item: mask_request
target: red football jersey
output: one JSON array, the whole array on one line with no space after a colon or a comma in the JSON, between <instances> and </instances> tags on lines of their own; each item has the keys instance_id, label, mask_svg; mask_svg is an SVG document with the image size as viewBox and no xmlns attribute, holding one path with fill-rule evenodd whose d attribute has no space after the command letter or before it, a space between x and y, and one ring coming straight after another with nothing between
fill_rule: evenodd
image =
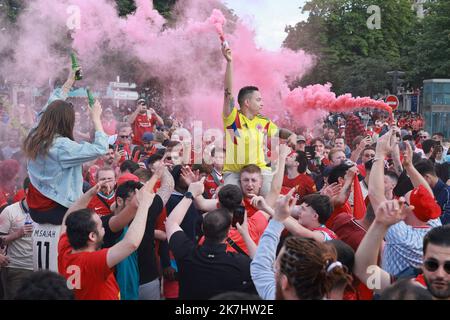
<instances>
[{"instance_id":1,"label":"red football jersey","mask_svg":"<svg viewBox=\"0 0 450 320\"><path fill-rule=\"evenodd\" d=\"M214 195L216 191L219 186L216 182L216 181L212 175L213 174L209 174L206 178L204 183L205 191L207 195L208 199L211 199ZM220 184L221 186L224 182L223 178L224 177L220 176Z\"/></svg>"},{"instance_id":2,"label":"red football jersey","mask_svg":"<svg viewBox=\"0 0 450 320\"><path fill-rule=\"evenodd\" d=\"M296 178L292 179L289 179L287 175L284 176L283 183L283 187L286 187L290 189L292 188L296 188L295 195L299 200L305 196L313 193L317 192L316 186L313 179L308 175L306 174L299 174Z\"/></svg>"},{"instance_id":3,"label":"red football jersey","mask_svg":"<svg viewBox=\"0 0 450 320\"><path fill-rule=\"evenodd\" d=\"M119 288L114 275L113 269L109 268L107 264L107 253L109 249L104 249L93 252L88 252L72 253L72 248L69 242L67 234L63 234L60 238L58 246L58 268L59 272L74 288L74 293L77 300L119 300Z\"/></svg>"},{"instance_id":4,"label":"red football jersey","mask_svg":"<svg viewBox=\"0 0 450 320\"><path fill-rule=\"evenodd\" d=\"M133 123L133 131L134 135L133 140L133 144L138 145L142 145L142 141L141 139L144 133L147 132L153 132L153 128L155 123L156 123L156 118L154 117L148 117L147 114L138 114L134 122Z\"/></svg>"},{"instance_id":5,"label":"red football jersey","mask_svg":"<svg viewBox=\"0 0 450 320\"><path fill-rule=\"evenodd\" d=\"M87 207L88 208L93 209L98 215L102 216L112 214L112 212L110 208L113 203L115 202L116 198L115 191L112 196L110 196L107 198L99 194L93 197L92 198ZM104 204L105 201L108 205L107 207L105 203Z\"/></svg>"}]
</instances>

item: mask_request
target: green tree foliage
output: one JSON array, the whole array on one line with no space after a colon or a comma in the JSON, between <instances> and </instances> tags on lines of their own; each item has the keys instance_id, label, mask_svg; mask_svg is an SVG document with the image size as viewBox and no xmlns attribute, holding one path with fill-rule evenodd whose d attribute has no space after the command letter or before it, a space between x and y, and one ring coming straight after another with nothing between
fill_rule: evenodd
<instances>
[{"instance_id":1,"label":"green tree foliage","mask_svg":"<svg viewBox=\"0 0 450 320\"><path fill-rule=\"evenodd\" d=\"M424 79L437 78L450 78L450 1L446 0L432 1L427 4L425 18L423 19L419 34L416 35L417 41L410 47L409 54L409 61L411 68L408 78L414 83L420 85Z\"/></svg>"},{"instance_id":2,"label":"green tree foliage","mask_svg":"<svg viewBox=\"0 0 450 320\"><path fill-rule=\"evenodd\" d=\"M300 22L296 26L287 28L288 35L283 45L294 50L302 49L317 56L317 64L311 74L300 81L300 85L329 82L333 83L334 89L339 94L349 92L355 95L374 95L389 87L389 79L384 72L392 68L400 68L402 64L402 56L407 50L407 44L412 45L408 39L412 35L412 31L416 25L416 17L409 0L309 0L303 8L303 12L309 12L309 19L305 22ZM367 21L371 14L366 12L369 5L378 5L381 10L381 28L372 30L367 27Z\"/></svg>"},{"instance_id":3,"label":"green tree foliage","mask_svg":"<svg viewBox=\"0 0 450 320\"><path fill-rule=\"evenodd\" d=\"M117 11L118 9L119 16L125 16L135 11L136 9L136 5L134 0L115 0L117 7Z\"/></svg>"},{"instance_id":4,"label":"green tree foliage","mask_svg":"<svg viewBox=\"0 0 450 320\"><path fill-rule=\"evenodd\" d=\"M24 0L0 0L0 12L1 16L6 16L10 22L14 23L15 21L16 23L17 18L24 6Z\"/></svg>"},{"instance_id":5,"label":"green tree foliage","mask_svg":"<svg viewBox=\"0 0 450 320\"><path fill-rule=\"evenodd\" d=\"M176 2L176 0L153 0L153 4L155 9L166 19L171 20L172 9ZM117 4L117 8L120 16L125 16L132 13L136 10L136 4L134 0L115 0Z\"/></svg>"}]
</instances>

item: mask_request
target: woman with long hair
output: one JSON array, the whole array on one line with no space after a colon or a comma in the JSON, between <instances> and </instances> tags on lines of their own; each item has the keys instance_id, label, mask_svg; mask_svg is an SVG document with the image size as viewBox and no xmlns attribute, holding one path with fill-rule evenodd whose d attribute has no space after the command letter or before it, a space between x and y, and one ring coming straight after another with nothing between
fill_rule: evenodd
<instances>
[{"instance_id":1,"label":"woman with long hair","mask_svg":"<svg viewBox=\"0 0 450 320\"><path fill-rule=\"evenodd\" d=\"M65 101L72 86L75 81L75 71L71 70L69 77L61 89L56 89L51 96L48 103L38 115L38 123L29 133L23 143L23 149L28 161L27 167L31 183L27 197L27 201L32 219L36 222L56 225L60 225L63 217L68 208L82 195L82 164L105 154L108 149L107 136L103 130L101 119L102 107L97 100L90 111L91 119L95 128L95 139L93 143L76 143L73 136L75 120L75 114L72 104Z\"/></svg>"},{"instance_id":2,"label":"woman with long hair","mask_svg":"<svg viewBox=\"0 0 450 320\"><path fill-rule=\"evenodd\" d=\"M68 79L61 89L56 89L43 109L38 115L38 123L29 133L23 143L23 151L28 160L27 166L30 182L26 199L23 203L23 207L34 222L32 235L33 247L33 267L35 271L43 269L58 271L58 244L62 221L67 210L82 194L83 181L82 174L82 164L93 160L107 152L108 148L107 136L104 132L100 118L102 111L101 104L97 100L89 112L95 129L95 138L93 143L78 143L74 141L75 113L72 104L65 101L74 82L76 70L71 70Z\"/></svg>"}]
</instances>

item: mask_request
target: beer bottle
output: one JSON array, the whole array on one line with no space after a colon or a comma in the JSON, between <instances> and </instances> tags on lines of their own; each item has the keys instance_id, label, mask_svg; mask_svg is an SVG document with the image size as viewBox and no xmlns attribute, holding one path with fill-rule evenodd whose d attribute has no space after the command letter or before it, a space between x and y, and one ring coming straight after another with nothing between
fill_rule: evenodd
<instances>
[{"instance_id":1,"label":"beer bottle","mask_svg":"<svg viewBox=\"0 0 450 320\"><path fill-rule=\"evenodd\" d=\"M93 95L92 94L92 93L88 87L86 90L89 104L90 108L93 108L95 101L95 99Z\"/></svg>"},{"instance_id":2,"label":"beer bottle","mask_svg":"<svg viewBox=\"0 0 450 320\"><path fill-rule=\"evenodd\" d=\"M72 51L71 56L72 66L72 70L75 70L80 67L76 56ZM82 76L81 69L76 71L75 77L76 80L82 80L83 78L84 77Z\"/></svg>"}]
</instances>

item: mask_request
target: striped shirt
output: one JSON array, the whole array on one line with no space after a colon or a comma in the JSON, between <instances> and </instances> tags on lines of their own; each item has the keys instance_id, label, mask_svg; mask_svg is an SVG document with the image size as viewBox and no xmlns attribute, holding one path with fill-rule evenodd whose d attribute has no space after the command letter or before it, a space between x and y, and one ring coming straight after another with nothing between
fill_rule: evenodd
<instances>
[{"instance_id":1,"label":"striped shirt","mask_svg":"<svg viewBox=\"0 0 450 320\"><path fill-rule=\"evenodd\" d=\"M423 254L423 237L433 228L441 225L440 219L429 220L426 227L413 227L401 221L389 228L385 238L386 243L384 248L382 260L382 269L393 275L396 275L410 267L416 267L422 264Z\"/></svg>"}]
</instances>

